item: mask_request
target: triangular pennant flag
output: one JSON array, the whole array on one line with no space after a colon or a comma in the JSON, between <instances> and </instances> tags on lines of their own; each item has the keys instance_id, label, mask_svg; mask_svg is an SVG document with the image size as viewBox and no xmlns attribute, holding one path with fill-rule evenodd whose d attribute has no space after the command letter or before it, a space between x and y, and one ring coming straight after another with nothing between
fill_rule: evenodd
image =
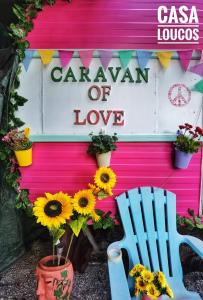
<instances>
[{"instance_id":1,"label":"triangular pennant flag","mask_svg":"<svg viewBox=\"0 0 203 300\"><path fill-rule=\"evenodd\" d=\"M201 76L203 76L203 63L200 63L200 64L192 66L189 70L191 72L197 74Z\"/></svg>"},{"instance_id":2,"label":"triangular pennant flag","mask_svg":"<svg viewBox=\"0 0 203 300\"><path fill-rule=\"evenodd\" d=\"M187 71L191 58L192 58L193 50L186 50L184 51L177 51L179 56L181 65L184 71Z\"/></svg>"},{"instance_id":3,"label":"triangular pennant flag","mask_svg":"<svg viewBox=\"0 0 203 300\"><path fill-rule=\"evenodd\" d=\"M125 68L127 67L130 60L134 51L132 50L121 50L123 51L118 51L121 63L124 69Z\"/></svg>"},{"instance_id":4,"label":"triangular pennant flag","mask_svg":"<svg viewBox=\"0 0 203 300\"><path fill-rule=\"evenodd\" d=\"M203 79L201 80L194 85L193 90L195 90L199 92L203 93Z\"/></svg>"},{"instance_id":5,"label":"triangular pennant flag","mask_svg":"<svg viewBox=\"0 0 203 300\"><path fill-rule=\"evenodd\" d=\"M25 70L27 71L29 67L31 61L35 51L33 50L26 50L25 53L25 57L22 63L23 63Z\"/></svg>"},{"instance_id":6,"label":"triangular pennant flag","mask_svg":"<svg viewBox=\"0 0 203 300\"><path fill-rule=\"evenodd\" d=\"M78 51L79 53L80 58L82 63L85 68L89 68L90 63L92 59L93 53L95 51L91 50L81 50L83 51Z\"/></svg>"},{"instance_id":7,"label":"triangular pennant flag","mask_svg":"<svg viewBox=\"0 0 203 300\"><path fill-rule=\"evenodd\" d=\"M164 52L157 52L157 56L159 60L159 61L163 68L168 68L168 67L170 63L171 58L173 53L171 52L168 51Z\"/></svg>"},{"instance_id":8,"label":"triangular pennant flag","mask_svg":"<svg viewBox=\"0 0 203 300\"><path fill-rule=\"evenodd\" d=\"M65 68L67 66L71 59L73 55L74 51L62 50L58 50L61 64L62 67Z\"/></svg>"},{"instance_id":9,"label":"triangular pennant flag","mask_svg":"<svg viewBox=\"0 0 203 300\"><path fill-rule=\"evenodd\" d=\"M38 51L41 58L43 64L45 64L45 65L50 63L52 59L54 52L54 50L50 50L46 49L48 50L43 49L39 49Z\"/></svg>"},{"instance_id":10,"label":"triangular pennant flag","mask_svg":"<svg viewBox=\"0 0 203 300\"><path fill-rule=\"evenodd\" d=\"M141 68L142 71L146 66L153 52L152 51L148 51L136 50L138 63L140 68Z\"/></svg>"},{"instance_id":11,"label":"triangular pennant flag","mask_svg":"<svg viewBox=\"0 0 203 300\"><path fill-rule=\"evenodd\" d=\"M108 66L113 54L113 51L109 50L111 51L105 50L99 50L100 60L104 69L105 69L105 71Z\"/></svg>"}]
</instances>

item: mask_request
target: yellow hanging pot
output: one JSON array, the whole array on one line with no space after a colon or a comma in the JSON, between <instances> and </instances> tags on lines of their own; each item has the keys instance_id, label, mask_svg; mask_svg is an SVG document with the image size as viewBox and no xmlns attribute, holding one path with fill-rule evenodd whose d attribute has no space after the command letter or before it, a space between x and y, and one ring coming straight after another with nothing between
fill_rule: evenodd
<instances>
[{"instance_id":1,"label":"yellow hanging pot","mask_svg":"<svg viewBox=\"0 0 203 300\"><path fill-rule=\"evenodd\" d=\"M24 150L13 151L15 152L15 154L16 158L19 165L20 166L24 167L26 166L30 166L32 163L32 148Z\"/></svg>"}]
</instances>

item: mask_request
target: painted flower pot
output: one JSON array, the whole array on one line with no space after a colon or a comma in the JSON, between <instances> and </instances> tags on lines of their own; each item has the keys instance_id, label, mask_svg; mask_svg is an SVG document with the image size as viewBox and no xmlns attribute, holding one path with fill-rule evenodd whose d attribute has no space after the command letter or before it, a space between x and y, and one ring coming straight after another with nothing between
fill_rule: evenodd
<instances>
[{"instance_id":1,"label":"painted flower pot","mask_svg":"<svg viewBox=\"0 0 203 300\"><path fill-rule=\"evenodd\" d=\"M189 165L191 159L193 155L194 154L184 152L177 149L175 149L175 160L174 164L176 168L182 169L186 169Z\"/></svg>"},{"instance_id":2,"label":"painted flower pot","mask_svg":"<svg viewBox=\"0 0 203 300\"><path fill-rule=\"evenodd\" d=\"M96 156L98 167L109 167L110 165L111 155L111 151L104 153L101 154L97 153L96 152Z\"/></svg>"},{"instance_id":3,"label":"painted flower pot","mask_svg":"<svg viewBox=\"0 0 203 300\"><path fill-rule=\"evenodd\" d=\"M55 300L59 298L61 299L68 300L72 291L73 282L73 278L74 274L72 265L69 260L66 264L64 256L61 259L61 265L57 266L53 266L52 261L53 263L53 256L47 256L40 260L37 267L36 272L36 276L38 285L37 290L37 296L39 300ZM57 256L54 256L56 263L57 261Z\"/></svg>"},{"instance_id":4,"label":"painted flower pot","mask_svg":"<svg viewBox=\"0 0 203 300\"><path fill-rule=\"evenodd\" d=\"M21 150L15 151L15 155L18 163L20 167L21 166L23 167L27 166L30 166L32 163L32 148L25 150Z\"/></svg>"},{"instance_id":5,"label":"painted flower pot","mask_svg":"<svg viewBox=\"0 0 203 300\"><path fill-rule=\"evenodd\" d=\"M141 299L144 300L151 300L151 298L145 294L143 294ZM161 300L163 298L161 296L157 298L157 300Z\"/></svg>"}]
</instances>

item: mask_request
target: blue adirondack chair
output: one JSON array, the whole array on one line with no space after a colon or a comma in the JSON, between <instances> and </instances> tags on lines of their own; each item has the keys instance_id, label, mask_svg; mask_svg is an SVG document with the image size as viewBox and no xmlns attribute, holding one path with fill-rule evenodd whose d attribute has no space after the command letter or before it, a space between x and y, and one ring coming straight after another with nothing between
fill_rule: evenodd
<instances>
[{"instance_id":1,"label":"blue adirondack chair","mask_svg":"<svg viewBox=\"0 0 203 300\"><path fill-rule=\"evenodd\" d=\"M183 284L183 276L179 253L179 247L181 243L186 243L203 259L203 242L194 237L185 235L185 236L179 234L176 229L176 197L174 193L155 187L143 187L130 190L116 198L124 230L124 238L120 241L112 243L107 249L109 274L112 300L124 300L139 299L139 297L134 297L130 291L132 290L134 283L132 278L128 276L128 272L125 271L122 256L121 249L126 249L129 261L129 271L135 264L140 263L146 266L152 271L163 271L174 293L174 300L202 300L198 293L192 292L186 290ZM170 298L167 296L162 296L163 300Z\"/></svg>"}]
</instances>

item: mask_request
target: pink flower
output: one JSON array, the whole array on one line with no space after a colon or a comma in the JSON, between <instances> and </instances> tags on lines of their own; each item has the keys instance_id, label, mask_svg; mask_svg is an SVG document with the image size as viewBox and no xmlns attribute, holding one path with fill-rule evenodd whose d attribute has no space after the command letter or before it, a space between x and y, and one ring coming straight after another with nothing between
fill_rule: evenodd
<instances>
[{"instance_id":1,"label":"pink flower","mask_svg":"<svg viewBox=\"0 0 203 300\"><path fill-rule=\"evenodd\" d=\"M3 137L2 140L2 141L7 142L8 142L9 138L7 135Z\"/></svg>"}]
</instances>

